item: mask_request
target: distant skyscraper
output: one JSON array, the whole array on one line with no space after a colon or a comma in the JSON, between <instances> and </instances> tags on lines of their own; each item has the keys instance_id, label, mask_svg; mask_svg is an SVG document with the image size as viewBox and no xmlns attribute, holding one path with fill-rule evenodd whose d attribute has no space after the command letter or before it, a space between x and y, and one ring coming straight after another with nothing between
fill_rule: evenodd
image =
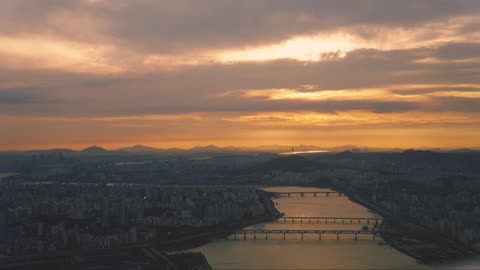
<instances>
[{"instance_id":1,"label":"distant skyscraper","mask_svg":"<svg viewBox=\"0 0 480 270\"><path fill-rule=\"evenodd\" d=\"M125 199L123 199L120 204L120 213L119 215L120 219L120 223L123 227L124 226L128 224L128 207L127 200Z\"/></svg>"},{"instance_id":2,"label":"distant skyscraper","mask_svg":"<svg viewBox=\"0 0 480 270\"><path fill-rule=\"evenodd\" d=\"M5 207L0 206L0 242L1 242L5 241L7 237L8 221L8 209Z\"/></svg>"},{"instance_id":3,"label":"distant skyscraper","mask_svg":"<svg viewBox=\"0 0 480 270\"><path fill-rule=\"evenodd\" d=\"M102 206L102 223L103 227L108 227L109 225L109 202L108 198L104 197L103 199Z\"/></svg>"}]
</instances>

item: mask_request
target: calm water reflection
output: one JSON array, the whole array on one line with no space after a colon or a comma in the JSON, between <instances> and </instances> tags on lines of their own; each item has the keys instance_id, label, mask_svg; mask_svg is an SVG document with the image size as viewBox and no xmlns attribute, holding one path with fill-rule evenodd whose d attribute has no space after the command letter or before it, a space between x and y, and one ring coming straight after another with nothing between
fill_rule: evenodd
<instances>
[{"instance_id":1,"label":"calm water reflection","mask_svg":"<svg viewBox=\"0 0 480 270\"><path fill-rule=\"evenodd\" d=\"M381 239L375 241L371 240L371 236L359 236L359 240L355 241L352 236L344 235L337 241L334 236L322 236L322 240L318 241L318 236L305 237L304 241L299 240L299 236L291 235L287 236L287 240L281 240L282 236L269 235L269 240L264 240L263 235L258 235L256 240L243 240L221 239L211 242L197 249L206 256L211 266L215 269L314 269L325 268L329 269L376 268L389 269L394 268L398 269L427 268L426 266L418 264L414 259L397 251L388 245L384 245ZM377 217L374 213L344 197L282 197L275 200L277 209L289 216L332 216ZM367 224L327 224L315 222L310 223L296 224L288 223L266 223L253 225L247 228L264 229L358 229ZM276 187L265 189L271 191L326 191L326 189L295 187Z\"/></svg>"}]
</instances>

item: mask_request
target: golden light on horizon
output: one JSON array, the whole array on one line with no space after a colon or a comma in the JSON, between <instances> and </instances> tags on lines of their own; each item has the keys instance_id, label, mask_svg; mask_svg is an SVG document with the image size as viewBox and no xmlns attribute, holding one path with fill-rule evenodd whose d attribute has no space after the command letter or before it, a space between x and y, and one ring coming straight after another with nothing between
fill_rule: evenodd
<instances>
[{"instance_id":1,"label":"golden light on horizon","mask_svg":"<svg viewBox=\"0 0 480 270\"><path fill-rule=\"evenodd\" d=\"M0 2L0 135L0 148L23 148L58 144L79 147L91 144L115 145L140 144L187 147L196 144L240 145L309 143L321 145L350 144L446 145L480 146L473 138L480 135L480 82L477 77L480 72L480 17L460 3L439 6L433 10L406 5L410 18L401 18L396 7L390 10L388 4L367 6L353 12L343 5L321 3L269 6L265 3L225 3L206 8L184 2L87 0L38 2L7 0ZM248 14L253 17L248 21L238 14Z\"/></svg>"},{"instance_id":2,"label":"golden light on horizon","mask_svg":"<svg viewBox=\"0 0 480 270\"><path fill-rule=\"evenodd\" d=\"M424 102L428 103L432 97L450 97L473 98L480 98L480 85L471 84L463 85L465 84L453 85L393 85L380 88L363 88L341 89L319 89L313 86L308 86L297 89L256 89L233 91L227 91L221 94L221 96L232 96L239 95L244 97L257 98L263 98L267 100L294 100L310 102L331 100L336 101L340 101L344 100L351 101L356 100L375 101L409 101ZM457 90L462 88L471 88L463 91Z\"/></svg>"},{"instance_id":3,"label":"golden light on horizon","mask_svg":"<svg viewBox=\"0 0 480 270\"><path fill-rule=\"evenodd\" d=\"M29 128L42 127L47 128L38 132L34 138L29 138L30 143L19 148L27 149L35 145L46 147L59 146L80 149L96 144L113 149L138 144L164 148L176 147L183 148L212 144L220 146L252 146L276 144L294 144L299 142L328 147L349 144L353 141L366 145L373 145L385 147L431 147L440 143L445 147L460 147L467 142L473 147L479 144L474 135L480 131L480 113L464 113L412 111L395 113L378 113L357 110L325 113L311 111L246 113L239 112L174 115L147 115L139 117L37 117L33 116L13 117L2 116L1 121L7 125L15 125L16 130L6 130L3 135L5 139L2 143L12 143L20 138L18 132ZM111 138L120 132L123 136L112 143ZM73 142L69 138L75 134L84 134ZM96 132L100 126L105 130L101 133ZM54 129L57 133L51 133L49 127Z\"/></svg>"},{"instance_id":4,"label":"golden light on horizon","mask_svg":"<svg viewBox=\"0 0 480 270\"><path fill-rule=\"evenodd\" d=\"M225 117L224 120L235 122L243 122L261 126L312 126L337 127L347 127L400 126L423 125L427 124L431 125L446 124L480 124L479 113L455 113L435 112L427 113L420 111L412 111L401 113L377 113L366 111L344 111L332 113L324 113L305 111L303 112L276 112L258 113Z\"/></svg>"}]
</instances>

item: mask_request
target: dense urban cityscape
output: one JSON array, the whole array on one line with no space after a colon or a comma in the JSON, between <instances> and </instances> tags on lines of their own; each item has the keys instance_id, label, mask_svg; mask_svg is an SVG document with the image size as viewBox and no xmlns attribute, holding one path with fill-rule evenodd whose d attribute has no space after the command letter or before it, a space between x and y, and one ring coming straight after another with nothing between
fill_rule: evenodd
<instances>
[{"instance_id":1,"label":"dense urban cityscape","mask_svg":"<svg viewBox=\"0 0 480 270\"><path fill-rule=\"evenodd\" d=\"M480 251L480 221L479 172L480 152L466 150L442 152L415 150L392 152L371 152L364 149L354 149L337 152L280 155L272 153L250 153L217 148L187 151L183 153L145 152L110 151L97 147L93 153L90 148L83 152L59 150L32 152L5 152L1 154L2 170L19 172L2 175L0 186L0 226L1 252L11 269L20 269L24 266L33 267L33 261L18 262L18 258L33 260L32 255L47 257L60 256L55 265L64 265L66 257L89 250L110 250L115 254L119 248L145 249L154 248L159 252L188 249L202 244L212 237L207 235L225 236L248 225L280 217L270 193L261 190L259 186L297 186L328 187L343 192L353 200L381 214L384 218L380 233L384 239L395 247L425 263L436 264L471 256ZM143 266L148 260L143 257L125 261ZM173 263L168 259L157 263ZM428 230L430 235L421 231Z\"/></svg>"},{"instance_id":2,"label":"dense urban cityscape","mask_svg":"<svg viewBox=\"0 0 480 270\"><path fill-rule=\"evenodd\" d=\"M107 187L101 187L97 185L69 184L39 184L25 185L18 179L12 180L21 183L9 184L8 178L5 182L1 200L9 208L3 208L1 214L3 222L12 226L2 229L2 239L9 244L2 252L9 255L40 253L62 249L83 248L106 248L149 240L158 236L155 227L170 227L187 226L195 228L204 227L266 216L273 211L268 199L252 188L166 187L136 187L131 185Z\"/></svg>"}]
</instances>

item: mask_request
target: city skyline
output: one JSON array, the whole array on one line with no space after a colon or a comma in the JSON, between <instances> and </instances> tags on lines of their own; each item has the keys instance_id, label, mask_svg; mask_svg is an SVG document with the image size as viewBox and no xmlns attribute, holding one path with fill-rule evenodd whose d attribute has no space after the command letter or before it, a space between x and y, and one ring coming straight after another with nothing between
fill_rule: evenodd
<instances>
[{"instance_id":1,"label":"city skyline","mask_svg":"<svg viewBox=\"0 0 480 270\"><path fill-rule=\"evenodd\" d=\"M315 145L323 147L346 145L387 148L480 148L480 57L480 1L259 1L244 3L236 1L126 1L99 0L59 1L7 0L0 3L0 74L0 150L16 150L60 148L81 149L95 144L111 149L139 144L162 148L189 148L201 145L233 146L288 145Z\"/></svg>"}]
</instances>

